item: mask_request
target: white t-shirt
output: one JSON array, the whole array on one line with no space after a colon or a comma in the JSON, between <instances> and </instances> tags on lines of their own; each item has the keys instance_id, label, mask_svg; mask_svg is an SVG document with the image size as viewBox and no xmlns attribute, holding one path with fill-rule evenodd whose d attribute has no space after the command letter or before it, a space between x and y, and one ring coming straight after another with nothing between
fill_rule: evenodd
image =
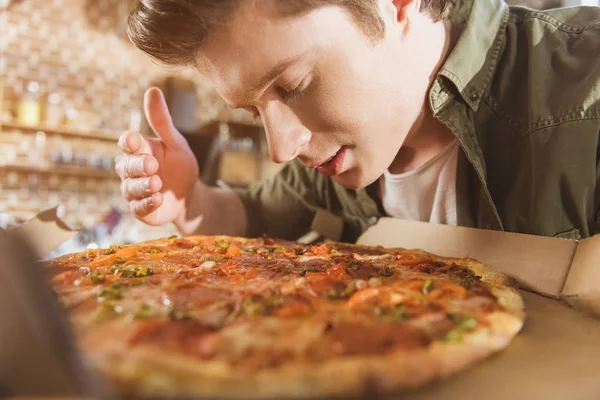
<instances>
[{"instance_id":1,"label":"white t-shirt","mask_svg":"<svg viewBox=\"0 0 600 400\"><path fill-rule=\"evenodd\" d=\"M423 165L416 169L402 174L391 174L387 169L380 180L380 185L383 207L387 214L393 217L410 220L416 220L440 224L457 225L456 206L456 168L459 145L456 139L445 147L440 153Z\"/></svg>"}]
</instances>

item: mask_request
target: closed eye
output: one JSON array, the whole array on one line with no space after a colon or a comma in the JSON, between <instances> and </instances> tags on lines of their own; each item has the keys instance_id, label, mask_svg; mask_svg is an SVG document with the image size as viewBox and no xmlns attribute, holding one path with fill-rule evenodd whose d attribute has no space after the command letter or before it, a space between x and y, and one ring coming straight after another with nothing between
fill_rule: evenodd
<instances>
[{"instance_id":1,"label":"closed eye","mask_svg":"<svg viewBox=\"0 0 600 400\"><path fill-rule=\"evenodd\" d=\"M291 90L287 90L282 87L277 87L277 91L280 97L284 103L292 103L299 100L305 92L310 84L309 79L303 79L295 88Z\"/></svg>"}]
</instances>

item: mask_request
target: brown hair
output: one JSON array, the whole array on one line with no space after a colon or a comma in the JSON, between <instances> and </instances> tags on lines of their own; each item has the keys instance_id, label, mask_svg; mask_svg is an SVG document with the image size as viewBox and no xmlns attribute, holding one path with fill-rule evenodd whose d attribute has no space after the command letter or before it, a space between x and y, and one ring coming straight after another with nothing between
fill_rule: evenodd
<instances>
[{"instance_id":1,"label":"brown hair","mask_svg":"<svg viewBox=\"0 0 600 400\"><path fill-rule=\"evenodd\" d=\"M227 27L239 7L242 0L138 0L133 6L127 21L127 34L135 46L153 58L167 65L194 65L196 55L206 38L210 33ZM376 40L384 35L384 24L379 14L376 0L274 0L277 11L284 16L292 16L306 13L321 6L334 5L345 8L367 36ZM421 11L436 21L444 19L450 0L422 0Z\"/></svg>"}]
</instances>

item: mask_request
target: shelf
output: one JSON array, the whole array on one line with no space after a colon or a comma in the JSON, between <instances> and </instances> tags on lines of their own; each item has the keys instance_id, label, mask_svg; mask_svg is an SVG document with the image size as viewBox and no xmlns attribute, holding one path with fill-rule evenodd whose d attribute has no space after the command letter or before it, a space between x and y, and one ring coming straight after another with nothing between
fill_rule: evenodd
<instances>
[{"instance_id":1,"label":"shelf","mask_svg":"<svg viewBox=\"0 0 600 400\"><path fill-rule=\"evenodd\" d=\"M41 124L37 125L28 125L15 122L0 122L0 131L11 129L34 133L41 131L47 134L52 134L87 139L101 140L113 142L117 142L121 132L110 130L87 130L70 127L52 126L52 127Z\"/></svg>"},{"instance_id":2,"label":"shelf","mask_svg":"<svg viewBox=\"0 0 600 400\"><path fill-rule=\"evenodd\" d=\"M0 165L0 171L15 172L30 173L49 174L69 176L106 179L110 179L119 180L120 178L115 171L101 170L91 168L72 166L54 166L44 167L25 165Z\"/></svg>"}]
</instances>

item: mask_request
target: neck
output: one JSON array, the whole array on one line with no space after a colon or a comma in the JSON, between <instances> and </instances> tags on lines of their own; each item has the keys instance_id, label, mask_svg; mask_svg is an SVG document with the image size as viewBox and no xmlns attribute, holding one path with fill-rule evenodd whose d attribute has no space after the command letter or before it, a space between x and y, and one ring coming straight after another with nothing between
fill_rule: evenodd
<instances>
[{"instance_id":1,"label":"neck","mask_svg":"<svg viewBox=\"0 0 600 400\"><path fill-rule=\"evenodd\" d=\"M390 166L389 171L393 174L397 174L404 173L417 168L424 164L442 151L449 143L455 139L454 134L443 124L438 121L434 116L430 108L427 100L430 96L426 96L426 100L419 116L413 125L397 155ZM430 77L430 82L429 91L439 71L442 67L457 42L460 32L457 27L448 22L437 22L431 27L439 34L444 35L443 46L438 47L435 51L439 53L439 57Z\"/></svg>"}]
</instances>

